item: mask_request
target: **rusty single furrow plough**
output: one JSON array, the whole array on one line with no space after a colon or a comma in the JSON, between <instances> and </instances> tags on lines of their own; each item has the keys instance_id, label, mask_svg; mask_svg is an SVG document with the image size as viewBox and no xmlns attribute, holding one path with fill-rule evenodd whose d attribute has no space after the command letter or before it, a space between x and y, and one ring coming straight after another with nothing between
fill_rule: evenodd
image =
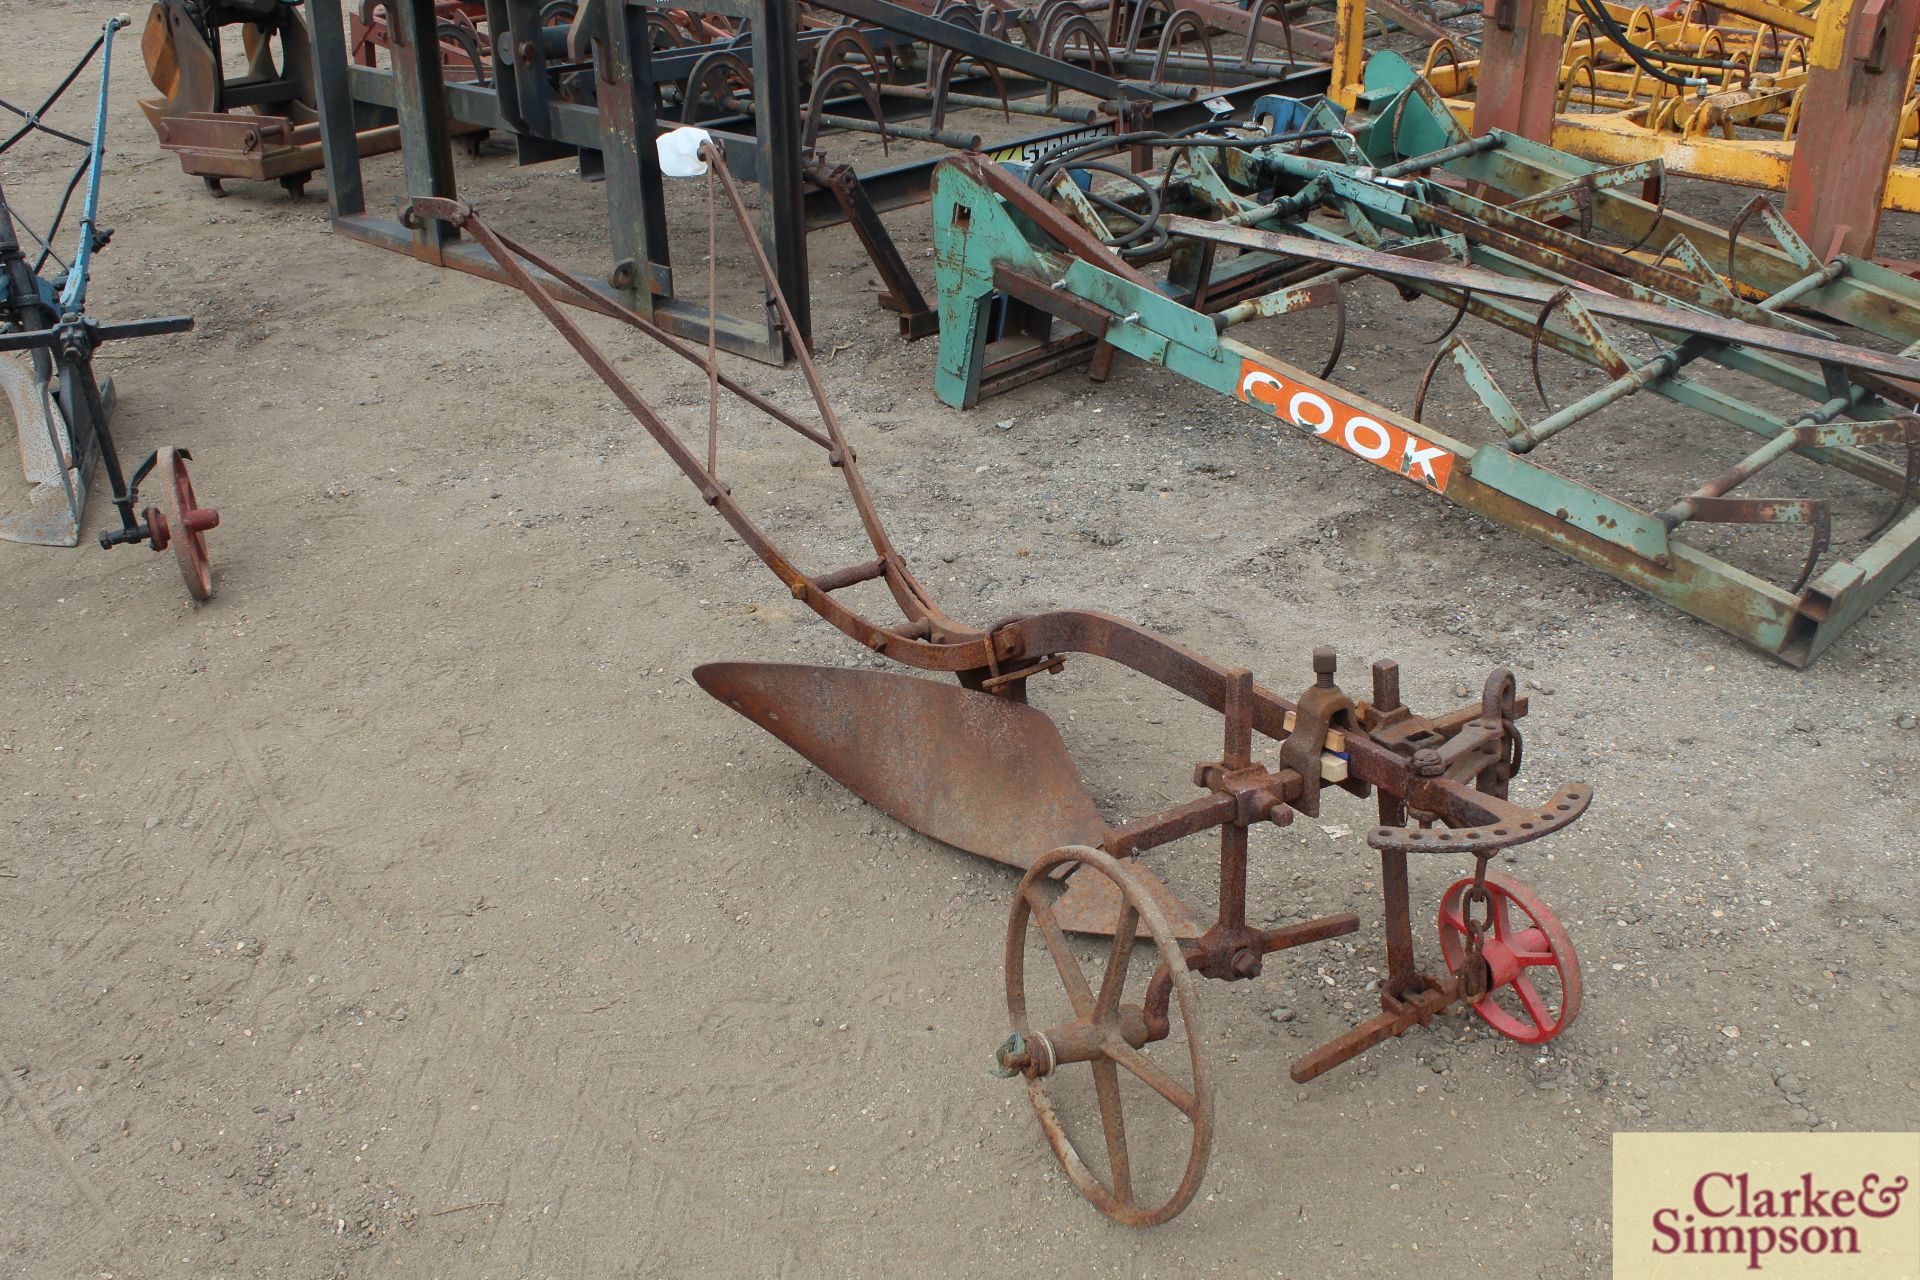
<instances>
[{"instance_id":1,"label":"rusty single furrow plough","mask_svg":"<svg viewBox=\"0 0 1920 1280\"><path fill-rule=\"evenodd\" d=\"M562 303L591 297L591 284L492 228L459 200L415 196L409 218L446 223L470 236L578 352L721 517L799 601L867 649L916 670L958 677L954 684L877 671L759 663L711 663L694 672L700 685L880 809L921 832L1023 871L1007 934L1006 975L1010 1033L995 1057L1000 1073L1024 1078L1044 1132L1071 1181L1109 1216L1137 1226L1167 1221L1196 1194L1212 1147L1214 1104L1194 975L1232 981L1258 976L1268 954L1357 931L1352 912L1264 928L1247 920L1249 833L1319 813L1327 790L1377 798L1378 820L1367 841L1380 852L1388 971L1381 986L1381 1012L1293 1064L1302 1083L1459 1003L1513 1039L1539 1044L1564 1031L1580 1007L1579 963L1560 923L1526 886L1487 871L1497 851L1560 831L1588 808L1590 788L1571 783L1534 806L1509 800L1527 707L1507 670L1493 671L1477 704L1427 717L1402 704L1396 664L1375 662L1369 698L1359 701L1339 689L1333 650L1313 652L1313 683L1292 700L1255 684L1248 670L1224 666L1131 623L1102 613L1068 609L971 626L940 610L887 535L804 341L793 344L818 415L809 423L721 373L712 352L681 341L633 310L601 308L707 372L714 405L721 390L822 450L841 475L872 557L825 573L804 571L770 539L722 478L717 411L708 412L705 456L672 428L581 330ZM1077 655L1107 658L1223 715L1222 753L1195 766L1196 799L1122 823L1102 819L1053 721L1026 701L1029 683ZM1171 1192L1146 1194L1123 1116L1122 1075L1172 1107L1181 1152ZM1139 855L1184 837L1219 831L1219 902L1209 923L1139 863ZM1444 971L1430 974L1415 965L1407 857L1418 852L1454 857L1468 873L1442 896L1437 917ZM700 149L757 260L779 325L798 338L792 312L717 145ZM1076 1138L1054 1091L1082 1063L1090 1069L1099 1118L1097 1146ZM1037 1017L1027 951L1038 946L1072 1011L1053 1021ZM883 584L902 617L889 624L859 613L840 594L863 583ZM1068 933L1112 935L1098 983L1084 973ZM1133 950L1146 937L1158 964L1130 997ZM1254 759L1255 734L1278 743L1277 768Z\"/></svg>"}]
</instances>

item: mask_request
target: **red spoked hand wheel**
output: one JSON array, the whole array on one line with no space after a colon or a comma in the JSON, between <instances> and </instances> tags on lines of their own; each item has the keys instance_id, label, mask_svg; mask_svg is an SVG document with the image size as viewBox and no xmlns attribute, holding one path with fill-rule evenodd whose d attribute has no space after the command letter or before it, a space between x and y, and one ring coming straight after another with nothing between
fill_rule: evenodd
<instances>
[{"instance_id":1,"label":"red spoked hand wheel","mask_svg":"<svg viewBox=\"0 0 1920 1280\"><path fill-rule=\"evenodd\" d=\"M1577 956L1562 924L1526 883L1488 872L1484 882L1490 901L1487 911L1489 919L1482 932L1482 955L1491 974L1487 991L1471 1007L1494 1030L1520 1043L1542 1044L1558 1035L1572 1023L1579 1009L1583 982ZM1468 937L1465 897L1475 882L1470 877L1453 884L1442 897L1438 919L1439 941L1449 972L1458 972L1466 954Z\"/></svg>"},{"instance_id":2,"label":"red spoked hand wheel","mask_svg":"<svg viewBox=\"0 0 1920 1280\"><path fill-rule=\"evenodd\" d=\"M185 461L191 456L183 449L164 447L157 450L153 472L160 490L158 504L147 508L146 518L150 531L150 544L156 552L173 546L184 582L192 598L202 601L209 599L213 591L212 573L203 535L220 524L217 510L199 507Z\"/></svg>"}]
</instances>

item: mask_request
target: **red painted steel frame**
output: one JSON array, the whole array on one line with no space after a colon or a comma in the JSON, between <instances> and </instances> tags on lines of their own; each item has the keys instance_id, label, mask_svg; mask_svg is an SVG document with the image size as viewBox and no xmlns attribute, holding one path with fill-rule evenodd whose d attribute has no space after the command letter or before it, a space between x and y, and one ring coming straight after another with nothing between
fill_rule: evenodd
<instances>
[{"instance_id":1,"label":"red painted steel frame","mask_svg":"<svg viewBox=\"0 0 1920 1280\"><path fill-rule=\"evenodd\" d=\"M1486 21L1483 28L1473 130L1478 135L1498 128L1542 143L1551 142L1566 17L1566 0L1485 0Z\"/></svg>"},{"instance_id":2,"label":"red painted steel frame","mask_svg":"<svg viewBox=\"0 0 1920 1280\"><path fill-rule=\"evenodd\" d=\"M1785 196L1784 215L1824 263L1842 254L1872 257L1888 179L1888 167L1898 147L1912 55L1920 32L1920 0L1854 0L1839 23L1823 23L1815 38ZM1836 7L1848 0L1825 0Z\"/></svg>"}]
</instances>

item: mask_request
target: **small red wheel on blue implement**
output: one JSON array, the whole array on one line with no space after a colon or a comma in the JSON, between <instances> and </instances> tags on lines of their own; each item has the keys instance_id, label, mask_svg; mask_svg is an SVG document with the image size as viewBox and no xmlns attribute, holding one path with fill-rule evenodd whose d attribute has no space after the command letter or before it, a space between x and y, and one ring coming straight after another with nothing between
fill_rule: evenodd
<instances>
[{"instance_id":1,"label":"small red wheel on blue implement","mask_svg":"<svg viewBox=\"0 0 1920 1280\"><path fill-rule=\"evenodd\" d=\"M158 502L145 511L152 546L156 552L172 545L183 579L192 598L207 601L213 593L212 573L203 534L219 525L219 512L198 505L186 463L190 455L185 450L165 446L156 452L152 474L159 488Z\"/></svg>"}]
</instances>

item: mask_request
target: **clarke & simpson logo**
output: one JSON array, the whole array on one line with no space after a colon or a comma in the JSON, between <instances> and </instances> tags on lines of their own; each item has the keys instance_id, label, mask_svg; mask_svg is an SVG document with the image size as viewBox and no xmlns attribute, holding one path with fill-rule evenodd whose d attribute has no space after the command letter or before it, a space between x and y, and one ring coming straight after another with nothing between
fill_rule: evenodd
<instances>
[{"instance_id":1,"label":"clarke & simpson logo","mask_svg":"<svg viewBox=\"0 0 1920 1280\"><path fill-rule=\"evenodd\" d=\"M1874 1280L1920 1280L1920 1212L1913 1191L1920 1178L1920 1134L1725 1134L1626 1133L1614 1135L1614 1273L1617 1280L1657 1280L1762 1274L1774 1280L1870 1277Z\"/></svg>"},{"instance_id":2,"label":"clarke & simpson logo","mask_svg":"<svg viewBox=\"0 0 1920 1280\"><path fill-rule=\"evenodd\" d=\"M1878 1220L1896 1216L1910 1184L1906 1176L1884 1180L1877 1172L1863 1175L1857 1188L1818 1187L1811 1173L1801 1173L1799 1184L1781 1189L1753 1186L1751 1174L1716 1171L1703 1174L1695 1183L1687 1206L1658 1208L1652 1216L1653 1252L1662 1255L1742 1255L1749 1270L1760 1270L1770 1255L1861 1255L1860 1224L1853 1219Z\"/></svg>"}]
</instances>

